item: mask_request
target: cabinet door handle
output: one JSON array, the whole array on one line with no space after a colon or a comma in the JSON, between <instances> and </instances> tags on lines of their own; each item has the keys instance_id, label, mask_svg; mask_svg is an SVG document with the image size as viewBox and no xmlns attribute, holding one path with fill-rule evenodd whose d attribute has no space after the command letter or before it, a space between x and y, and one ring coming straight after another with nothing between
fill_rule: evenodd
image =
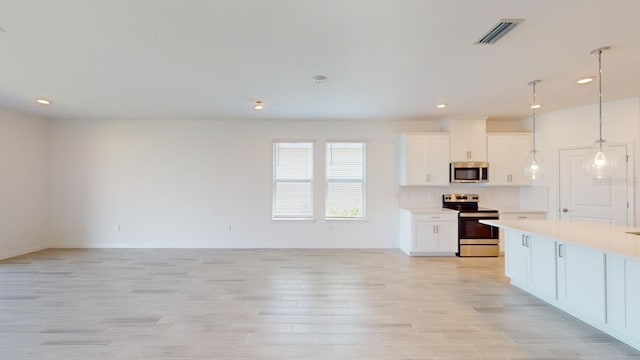
<instances>
[{"instance_id":1,"label":"cabinet door handle","mask_svg":"<svg viewBox=\"0 0 640 360\"><path fill-rule=\"evenodd\" d=\"M437 224L435 227L436 232L434 233L438 234L439 232L439 227Z\"/></svg>"},{"instance_id":2,"label":"cabinet door handle","mask_svg":"<svg viewBox=\"0 0 640 360\"><path fill-rule=\"evenodd\" d=\"M563 258L564 256L564 246L563 244L559 244L558 247L558 256L559 258Z\"/></svg>"},{"instance_id":3,"label":"cabinet door handle","mask_svg":"<svg viewBox=\"0 0 640 360\"><path fill-rule=\"evenodd\" d=\"M526 246L525 243L525 236L524 234L522 235L521 244L522 246Z\"/></svg>"},{"instance_id":4,"label":"cabinet door handle","mask_svg":"<svg viewBox=\"0 0 640 360\"><path fill-rule=\"evenodd\" d=\"M441 217L439 216L431 216L432 219L438 219Z\"/></svg>"},{"instance_id":5,"label":"cabinet door handle","mask_svg":"<svg viewBox=\"0 0 640 360\"><path fill-rule=\"evenodd\" d=\"M520 216L516 217L519 219L527 219L527 216Z\"/></svg>"}]
</instances>

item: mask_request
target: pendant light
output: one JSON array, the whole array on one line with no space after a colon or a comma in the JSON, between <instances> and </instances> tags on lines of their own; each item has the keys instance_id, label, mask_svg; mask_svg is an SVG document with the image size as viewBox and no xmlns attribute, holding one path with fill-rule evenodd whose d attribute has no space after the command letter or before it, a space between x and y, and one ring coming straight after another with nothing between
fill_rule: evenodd
<instances>
[{"instance_id":1,"label":"pendant light","mask_svg":"<svg viewBox=\"0 0 640 360\"><path fill-rule=\"evenodd\" d=\"M524 167L524 174L526 178L530 180L534 180L538 179L544 175L544 170L542 158L540 154L536 148L536 109L540 107L540 105L536 103L536 84L540 82L540 80L533 80L528 83L528 85L531 85L533 89L533 103L531 106L532 111L533 127L533 149L530 151Z\"/></svg>"},{"instance_id":2,"label":"pendant light","mask_svg":"<svg viewBox=\"0 0 640 360\"><path fill-rule=\"evenodd\" d=\"M599 135L594 144L592 154L586 158L583 167L587 174L587 175L597 179L605 178L612 175L616 167L616 163L615 159L609 151L606 141L602 137L602 52L611 48L606 46L591 51L591 54L597 54L599 70L598 74L599 84Z\"/></svg>"}]
</instances>

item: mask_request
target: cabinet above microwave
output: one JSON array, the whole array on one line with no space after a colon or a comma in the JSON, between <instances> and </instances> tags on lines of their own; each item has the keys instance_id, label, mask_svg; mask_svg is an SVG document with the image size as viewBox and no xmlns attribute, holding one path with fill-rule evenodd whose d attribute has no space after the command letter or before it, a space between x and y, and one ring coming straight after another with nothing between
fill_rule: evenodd
<instances>
[{"instance_id":1,"label":"cabinet above microwave","mask_svg":"<svg viewBox=\"0 0 640 360\"><path fill-rule=\"evenodd\" d=\"M486 122L486 118L477 118L475 119L449 119L443 121L443 128L450 133L450 151L451 161L456 162L487 162L487 147Z\"/></svg>"}]
</instances>

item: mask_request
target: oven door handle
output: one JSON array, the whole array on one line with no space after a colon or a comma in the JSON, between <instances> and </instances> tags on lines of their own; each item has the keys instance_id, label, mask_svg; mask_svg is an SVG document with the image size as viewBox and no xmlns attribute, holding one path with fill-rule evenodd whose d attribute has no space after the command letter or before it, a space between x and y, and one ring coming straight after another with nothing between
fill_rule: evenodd
<instances>
[{"instance_id":1,"label":"oven door handle","mask_svg":"<svg viewBox=\"0 0 640 360\"><path fill-rule=\"evenodd\" d=\"M462 212L458 214L460 218L468 218L489 219L493 219L498 220L500 216L496 213L492 213L474 212Z\"/></svg>"}]
</instances>

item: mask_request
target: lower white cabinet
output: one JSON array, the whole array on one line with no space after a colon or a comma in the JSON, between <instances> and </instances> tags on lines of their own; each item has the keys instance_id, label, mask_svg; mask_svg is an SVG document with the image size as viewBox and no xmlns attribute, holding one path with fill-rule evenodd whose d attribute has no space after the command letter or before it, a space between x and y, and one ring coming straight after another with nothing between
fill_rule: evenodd
<instances>
[{"instance_id":1,"label":"lower white cabinet","mask_svg":"<svg viewBox=\"0 0 640 360\"><path fill-rule=\"evenodd\" d=\"M602 249L592 248L534 234L524 231L507 228L505 232L505 273L511 279L511 283L559 308L639 349L640 349L640 260L608 253Z\"/></svg>"},{"instance_id":2,"label":"lower white cabinet","mask_svg":"<svg viewBox=\"0 0 640 360\"><path fill-rule=\"evenodd\" d=\"M626 281L625 292L626 297L625 301L626 307L626 331L635 343L640 344L640 261L627 259L625 266L626 271L625 276Z\"/></svg>"},{"instance_id":3,"label":"lower white cabinet","mask_svg":"<svg viewBox=\"0 0 640 360\"><path fill-rule=\"evenodd\" d=\"M416 252L430 253L434 252L439 253L455 253L457 250L457 222L443 221L414 221L415 233L415 244L414 248Z\"/></svg>"},{"instance_id":4,"label":"lower white cabinet","mask_svg":"<svg viewBox=\"0 0 640 360\"><path fill-rule=\"evenodd\" d=\"M504 213L501 209L499 214L500 220L525 220L546 219L547 217L547 212L538 211L506 210ZM502 254L505 250L505 246L506 240L505 236L504 229L501 228L499 233L500 243L500 251Z\"/></svg>"},{"instance_id":5,"label":"lower white cabinet","mask_svg":"<svg viewBox=\"0 0 640 360\"><path fill-rule=\"evenodd\" d=\"M606 254L606 324L610 327L621 337L628 337L626 340L630 342L640 344L640 261L630 259L615 255Z\"/></svg>"},{"instance_id":6,"label":"lower white cabinet","mask_svg":"<svg viewBox=\"0 0 640 360\"><path fill-rule=\"evenodd\" d=\"M556 243L555 240L546 237L535 235L530 241L531 260L530 281L530 286L536 291L546 298L551 299L556 298L556 290L555 247Z\"/></svg>"},{"instance_id":7,"label":"lower white cabinet","mask_svg":"<svg viewBox=\"0 0 640 360\"><path fill-rule=\"evenodd\" d=\"M448 213L434 212L436 213L414 213L408 210L401 210L400 223L400 248L409 255L414 256L453 256L457 252L458 242L458 215L456 212Z\"/></svg>"},{"instance_id":8,"label":"lower white cabinet","mask_svg":"<svg viewBox=\"0 0 640 360\"><path fill-rule=\"evenodd\" d=\"M572 244L558 242L557 259L557 269L558 301L580 315L593 321L605 323L605 256L603 251Z\"/></svg>"},{"instance_id":9,"label":"lower white cabinet","mask_svg":"<svg viewBox=\"0 0 640 360\"><path fill-rule=\"evenodd\" d=\"M516 284L522 287L530 288L540 296L546 299L556 299L556 277L555 240L541 236L531 234L526 232L510 230L507 232L505 269L508 277Z\"/></svg>"},{"instance_id":10,"label":"lower white cabinet","mask_svg":"<svg viewBox=\"0 0 640 360\"><path fill-rule=\"evenodd\" d=\"M529 234L527 233L515 230L506 230L505 253L505 275L510 278L513 283L518 283L524 285L528 284L529 250L524 246L525 236Z\"/></svg>"}]
</instances>

